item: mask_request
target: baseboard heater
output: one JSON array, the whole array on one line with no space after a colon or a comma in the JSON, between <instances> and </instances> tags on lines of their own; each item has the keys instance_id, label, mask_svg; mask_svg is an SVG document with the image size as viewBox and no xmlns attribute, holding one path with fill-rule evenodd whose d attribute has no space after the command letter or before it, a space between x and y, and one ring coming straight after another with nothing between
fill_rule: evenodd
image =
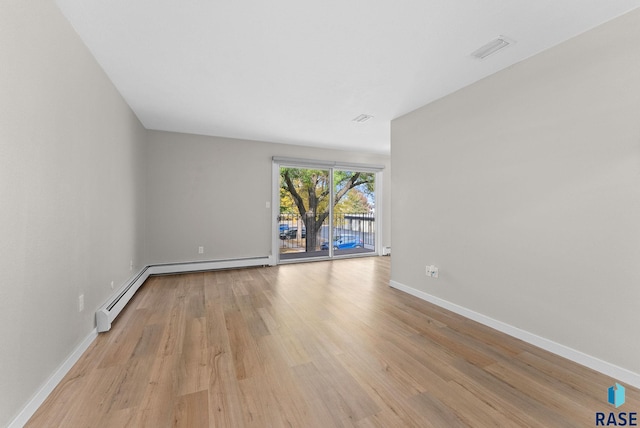
<instances>
[{"instance_id":1,"label":"baseboard heater","mask_svg":"<svg viewBox=\"0 0 640 428\"><path fill-rule=\"evenodd\" d=\"M105 332L110 330L111 324L130 300L136 292L149 276L157 275L183 273L247 267L275 265L275 259L270 256L261 257L195 262L150 265L145 267L136 275L128 280L109 301L102 306L96 313L97 332Z\"/></svg>"}]
</instances>

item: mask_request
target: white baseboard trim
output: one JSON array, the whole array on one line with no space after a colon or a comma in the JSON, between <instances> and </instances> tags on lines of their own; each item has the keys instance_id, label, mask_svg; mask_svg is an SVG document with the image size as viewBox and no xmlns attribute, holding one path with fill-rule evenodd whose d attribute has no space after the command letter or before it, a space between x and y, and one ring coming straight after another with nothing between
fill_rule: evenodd
<instances>
[{"instance_id":1,"label":"white baseboard trim","mask_svg":"<svg viewBox=\"0 0 640 428\"><path fill-rule=\"evenodd\" d=\"M14 420L8 426L8 428L22 428L35 413L45 400L93 342L97 337L98 333L95 327L89 334L76 348L45 383L25 406Z\"/></svg>"},{"instance_id":2,"label":"white baseboard trim","mask_svg":"<svg viewBox=\"0 0 640 428\"><path fill-rule=\"evenodd\" d=\"M275 265L274 257L270 256L233 259L228 259L205 261L152 265L148 266L150 276L151 275L174 274L181 273L207 271L222 269L229 269L236 268Z\"/></svg>"},{"instance_id":3,"label":"white baseboard trim","mask_svg":"<svg viewBox=\"0 0 640 428\"><path fill-rule=\"evenodd\" d=\"M390 286L455 313L531 344L550 352L592 369L640 389L640 375L627 369L615 365L566 346L497 320L466 308L392 280Z\"/></svg>"}]
</instances>

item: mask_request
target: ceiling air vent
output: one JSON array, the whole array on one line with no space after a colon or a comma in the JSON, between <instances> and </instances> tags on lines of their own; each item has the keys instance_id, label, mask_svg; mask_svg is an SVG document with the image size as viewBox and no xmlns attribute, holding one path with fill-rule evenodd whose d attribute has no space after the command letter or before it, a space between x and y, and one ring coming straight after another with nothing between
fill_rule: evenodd
<instances>
[{"instance_id":1,"label":"ceiling air vent","mask_svg":"<svg viewBox=\"0 0 640 428\"><path fill-rule=\"evenodd\" d=\"M365 122L369 120L374 117L372 115L362 114L353 119L352 121L354 122L361 123Z\"/></svg>"},{"instance_id":2,"label":"ceiling air vent","mask_svg":"<svg viewBox=\"0 0 640 428\"><path fill-rule=\"evenodd\" d=\"M484 59L489 56L506 47L514 43L514 41L504 36L499 36L499 37L486 44L475 51L470 55L473 57L479 59Z\"/></svg>"}]
</instances>

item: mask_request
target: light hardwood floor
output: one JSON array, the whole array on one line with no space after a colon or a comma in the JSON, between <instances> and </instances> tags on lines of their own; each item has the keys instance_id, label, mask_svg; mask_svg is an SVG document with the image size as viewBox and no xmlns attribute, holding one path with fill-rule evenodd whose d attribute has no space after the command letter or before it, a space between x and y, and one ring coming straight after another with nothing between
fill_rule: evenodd
<instances>
[{"instance_id":1,"label":"light hardwood floor","mask_svg":"<svg viewBox=\"0 0 640 428\"><path fill-rule=\"evenodd\" d=\"M496 427L548 427L595 426L595 413L615 410L607 402L607 390L614 380L389 287L389 258L375 257L249 269L154 277L148 280L116 321L110 332L101 334L28 423L27 427L378 427L450 427L463 426ZM640 392L628 387L626 411L640 411Z\"/></svg>"}]
</instances>

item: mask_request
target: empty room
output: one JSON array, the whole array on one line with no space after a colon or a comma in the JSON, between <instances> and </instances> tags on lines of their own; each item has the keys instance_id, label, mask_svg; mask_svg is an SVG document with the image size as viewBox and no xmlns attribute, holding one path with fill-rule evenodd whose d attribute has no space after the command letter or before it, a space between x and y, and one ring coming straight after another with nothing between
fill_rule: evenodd
<instances>
[{"instance_id":1,"label":"empty room","mask_svg":"<svg viewBox=\"0 0 640 428\"><path fill-rule=\"evenodd\" d=\"M443 0L394 2L209 1L177 2L70 0L2 0L0 14L0 427L544 427L637 426L640 409L640 74L640 3L636 0L600 2L577 0L447 2Z\"/></svg>"}]
</instances>

